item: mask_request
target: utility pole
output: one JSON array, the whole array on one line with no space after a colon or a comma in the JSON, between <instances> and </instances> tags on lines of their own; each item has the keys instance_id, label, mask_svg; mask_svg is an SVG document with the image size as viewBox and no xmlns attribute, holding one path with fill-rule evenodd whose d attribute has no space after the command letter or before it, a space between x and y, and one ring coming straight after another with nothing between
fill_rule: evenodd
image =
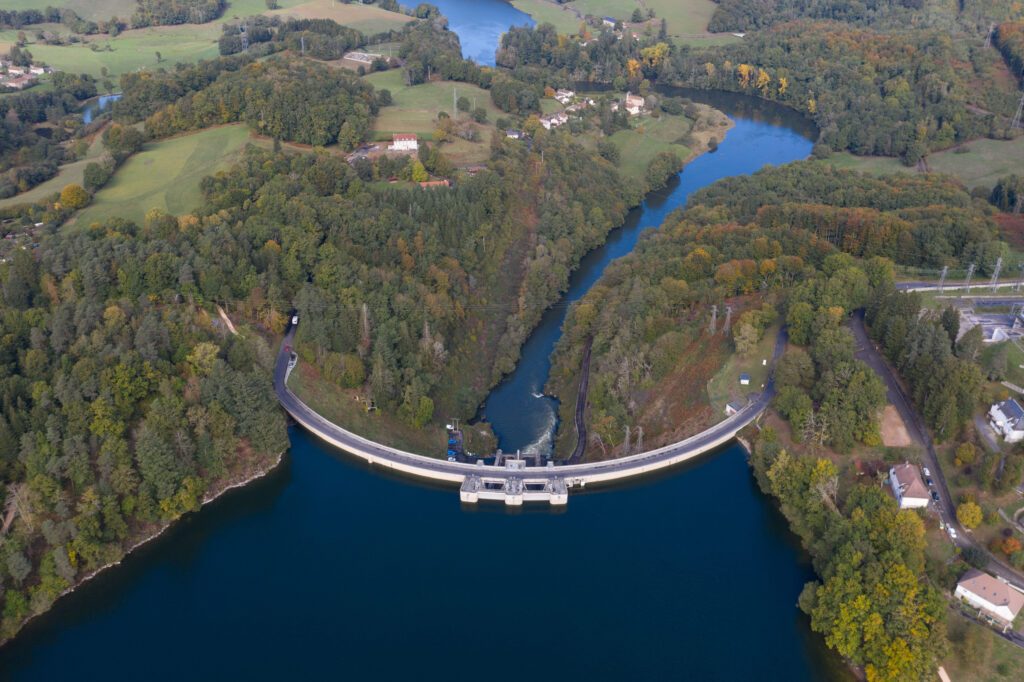
<instances>
[{"instance_id":1,"label":"utility pole","mask_svg":"<svg viewBox=\"0 0 1024 682\"><path fill-rule=\"evenodd\" d=\"M945 280L947 276L948 272L948 266L944 266L941 273L938 288L940 294L943 293Z\"/></svg>"},{"instance_id":2,"label":"utility pole","mask_svg":"<svg viewBox=\"0 0 1024 682\"><path fill-rule=\"evenodd\" d=\"M630 429L629 425L625 425L625 438L623 446L624 450L623 451L624 456L628 456L630 453Z\"/></svg>"},{"instance_id":3,"label":"utility pole","mask_svg":"<svg viewBox=\"0 0 1024 682\"><path fill-rule=\"evenodd\" d=\"M1019 272L1018 277L1015 288L1015 291L1019 292L1024 281L1024 263L1019 263L1018 266Z\"/></svg>"},{"instance_id":4,"label":"utility pole","mask_svg":"<svg viewBox=\"0 0 1024 682\"><path fill-rule=\"evenodd\" d=\"M730 328L731 322L732 306L727 304L726 309L726 316L723 329L723 334L728 334Z\"/></svg>"},{"instance_id":5,"label":"utility pole","mask_svg":"<svg viewBox=\"0 0 1024 682\"><path fill-rule=\"evenodd\" d=\"M712 311L710 325L710 334L714 335L716 331L717 321L717 313L718 305L712 305Z\"/></svg>"},{"instance_id":6,"label":"utility pole","mask_svg":"<svg viewBox=\"0 0 1024 682\"><path fill-rule=\"evenodd\" d=\"M975 268L975 264L971 263L968 268L964 290L969 291L970 282L974 272ZM962 292L959 297L963 297Z\"/></svg>"},{"instance_id":7,"label":"utility pole","mask_svg":"<svg viewBox=\"0 0 1024 682\"><path fill-rule=\"evenodd\" d=\"M993 293L997 291L998 285L998 280L1002 265L1002 257L998 257L996 262L994 270L990 283Z\"/></svg>"},{"instance_id":8,"label":"utility pole","mask_svg":"<svg viewBox=\"0 0 1024 682\"><path fill-rule=\"evenodd\" d=\"M304 58L305 53L305 49L304 36L300 36L301 54Z\"/></svg>"},{"instance_id":9,"label":"utility pole","mask_svg":"<svg viewBox=\"0 0 1024 682\"><path fill-rule=\"evenodd\" d=\"M642 426L637 426L638 435L636 445L636 451L639 453L643 452L643 430Z\"/></svg>"}]
</instances>

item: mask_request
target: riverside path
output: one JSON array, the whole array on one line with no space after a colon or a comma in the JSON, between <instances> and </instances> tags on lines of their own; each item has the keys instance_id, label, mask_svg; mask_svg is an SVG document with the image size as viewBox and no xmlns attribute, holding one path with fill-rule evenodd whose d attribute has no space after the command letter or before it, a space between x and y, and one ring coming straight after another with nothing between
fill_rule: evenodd
<instances>
[{"instance_id":1,"label":"riverside path","mask_svg":"<svg viewBox=\"0 0 1024 682\"><path fill-rule=\"evenodd\" d=\"M584 488L587 484L615 481L647 474L689 460L733 440L739 431L754 421L768 405L774 393L774 379L770 378L761 392L751 398L746 406L730 417L704 431L679 442L641 453L612 460L568 465L526 466L523 460L511 460L501 467L484 464L482 460L474 464L447 461L408 452L366 439L327 420L307 405L287 387L287 381L296 361L291 349L296 329L294 324L286 334L278 354L274 374L274 387L279 402L297 423L324 441L371 463L418 477L461 484L460 497L463 501L496 500L512 506L537 501L558 505L567 503L570 488ZM779 333L771 362L772 371L786 343L785 331Z\"/></svg>"}]
</instances>

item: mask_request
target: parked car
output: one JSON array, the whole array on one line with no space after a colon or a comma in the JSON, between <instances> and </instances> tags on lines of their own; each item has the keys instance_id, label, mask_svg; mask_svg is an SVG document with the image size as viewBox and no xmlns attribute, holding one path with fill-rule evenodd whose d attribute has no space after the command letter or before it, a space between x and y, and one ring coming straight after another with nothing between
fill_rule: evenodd
<instances>
[{"instance_id":1,"label":"parked car","mask_svg":"<svg viewBox=\"0 0 1024 682\"><path fill-rule=\"evenodd\" d=\"M930 477L930 472L928 468L924 466L923 471L923 472L926 477Z\"/></svg>"},{"instance_id":2,"label":"parked car","mask_svg":"<svg viewBox=\"0 0 1024 682\"><path fill-rule=\"evenodd\" d=\"M950 525L947 530L951 539L956 540L957 538L957 534L955 529Z\"/></svg>"},{"instance_id":3,"label":"parked car","mask_svg":"<svg viewBox=\"0 0 1024 682\"><path fill-rule=\"evenodd\" d=\"M298 316L297 314L292 316L291 322L292 326L294 326L298 324Z\"/></svg>"},{"instance_id":4,"label":"parked car","mask_svg":"<svg viewBox=\"0 0 1024 682\"><path fill-rule=\"evenodd\" d=\"M926 484L930 487L934 486L933 485L933 482L931 478L926 478Z\"/></svg>"},{"instance_id":5,"label":"parked car","mask_svg":"<svg viewBox=\"0 0 1024 682\"><path fill-rule=\"evenodd\" d=\"M936 491L932 491L931 494L932 499L937 503L940 501L940 497Z\"/></svg>"}]
</instances>

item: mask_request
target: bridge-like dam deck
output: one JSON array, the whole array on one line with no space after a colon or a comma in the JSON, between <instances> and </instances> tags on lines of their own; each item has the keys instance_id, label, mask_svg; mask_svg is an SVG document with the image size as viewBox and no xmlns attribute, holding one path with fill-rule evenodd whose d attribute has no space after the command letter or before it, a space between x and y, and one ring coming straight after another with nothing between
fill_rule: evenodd
<instances>
[{"instance_id":1,"label":"bridge-like dam deck","mask_svg":"<svg viewBox=\"0 0 1024 682\"><path fill-rule=\"evenodd\" d=\"M733 440L741 429L752 423L768 404L774 392L772 380L737 413L702 432L678 442L645 452L613 460L556 466L550 462L545 466L530 466L522 459L506 460L502 466L489 466L478 460L475 464L447 461L407 452L366 439L327 420L307 405L287 387L288 377L295 363L290 349L295 330L294 325L285 336L274 371L274 388L280 403L296 422L321 439L372 464L421 477L460 484L460 500L469 503L490 500L516 506L528 502L546 502L553 505L567 504L569 489L576 487L581 488L590 483L613 481L650 473L691 459ZM785 344L785 334L780 332L772 362L773 367Z\"/></svg>"}]
</instances>

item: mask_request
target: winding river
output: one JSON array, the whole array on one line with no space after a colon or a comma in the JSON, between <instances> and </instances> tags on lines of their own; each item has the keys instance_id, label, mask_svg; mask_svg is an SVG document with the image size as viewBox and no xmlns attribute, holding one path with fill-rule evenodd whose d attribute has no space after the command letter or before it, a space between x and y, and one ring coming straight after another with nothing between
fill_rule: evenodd
<instances>
[{"instance_id":1,"label":"winding river","mask_svg":"<svg viewBox=\"0 0 1024 682\"><path fill-rule=\"evenodd\" d=\"M381 472L325 447L303 431L292 429L292 451L275 473L206 507L54 607L0 652L0 680L428 679L749 680L821 680L846 678L845 669L809 629L795 605L801 588L813 573L784 520L754 485L741 446L729 445L716 455L609 492L575 494L566 509L460 508L453 491ZM806 156L811 132L785 112L742 98L701 96L737 121L717 152L693 161L667 189L650 196L574 274L566 302L582 297L610 261L631 251L643 229L656 226L693 191L715 180ZM550 437L555 405L540 394L566 306L555 306L527 342L518 369L493 392L484 409L507 450ZM492 17L511 8L499 0L436 1L447 14L460 5L458 29L465 45L495 45ZM483 29L473 32L472 8L479 12Z\"/></svg>"}]
</instances>

